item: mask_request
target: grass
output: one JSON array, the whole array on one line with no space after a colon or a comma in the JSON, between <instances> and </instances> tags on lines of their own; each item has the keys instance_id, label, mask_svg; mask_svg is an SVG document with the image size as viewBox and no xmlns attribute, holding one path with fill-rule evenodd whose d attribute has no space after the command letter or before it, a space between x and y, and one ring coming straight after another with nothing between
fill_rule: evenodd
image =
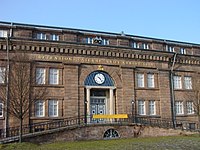
<instances>
[{"instance_id":1,"label":"grass","mask_svg":"<svg viewBox=\"0 0 200 150\"><path fill-rule=\"evenodd\" d=\"M176 150L189 149L191 150L200 149L200 137L196 135L192 135L194 136L184 136L164 137L157 137L139 138L123 139L109 140L89 141L64 142L60 142L41 144L41 145L30 143L14 143L10 144L0 145L0 150L52 150L133 150L131 149L138 150L167 150L165 149L172 150Z\"/></svg>"}]
</instances>

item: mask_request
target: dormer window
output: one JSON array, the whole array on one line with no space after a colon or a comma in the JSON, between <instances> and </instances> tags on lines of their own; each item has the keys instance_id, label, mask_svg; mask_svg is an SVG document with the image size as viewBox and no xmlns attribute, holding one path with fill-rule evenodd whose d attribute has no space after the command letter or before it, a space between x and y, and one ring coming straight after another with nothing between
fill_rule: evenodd
<instances>
[{"instance_id":1,"label":"dormer window","mask_svg":"<svg viewBox=\"0 0 200 150\"><path fill-rule=\"evenodd\" d=\"M44 33L37 33L36 36L36 38L42 40L46 40L47 38L46 39L46 34Z\"/></svg>"}]
</instances>

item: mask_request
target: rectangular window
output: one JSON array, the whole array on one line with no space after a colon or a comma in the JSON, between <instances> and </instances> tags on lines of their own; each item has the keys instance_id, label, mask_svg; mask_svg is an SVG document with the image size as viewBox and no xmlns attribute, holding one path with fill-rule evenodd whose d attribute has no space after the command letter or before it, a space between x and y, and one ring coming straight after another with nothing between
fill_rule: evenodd
<instances>
[{"instance_id":1,"label":"rectangular window","mask_svg":"<svg viewBox=\"0 0 200 150\"><path fill-rule=\"evenodd\" d=\"M3 104L1 100L0 103L0 117L3 117Z\"/></svg>"},{"instance_id":2,"label":"rectangular window","mask_svg":"<svg viewBox=\"0 0 200 150\"><path fill-rule=\"evenodd\" d=\"M50 117L57 117L58 115L58 101L56 100L49 100L48 107L48 112Z\"/></svg>"},{"instance_id":3,"label":"rectangular window","mask_svg":"<svg viewBox=\"0 0 200 150\"><path fill-rule=\"evenodd\" d=\"M137 76L137 83L138 87L144 87L144 74L138 73Z\"/></svg>"},{"instance_id":4,"label":"rectangular window","mask_svg":"<svg viewBox=\"0 0 200 150\"><path fill-rule=\"evenodd\" d=\"M44 101L42 100L37 100L35 103L35 116L38 117L44 117L45 115L44 116L45 112L44 114L45 110L44 112L45 108Z\"/></svg>"},{"instance_id":5,"label":"rectangular window","mask_svg":"<svg viewBox=\"0 0 200 150\"><path fill-rule=\"evenodd\" d=\"M8 31L6 30L0 30L0 37L4 37L4 38L8 36Z\"/></svg>"},{"instance_id":6,"label":"rectangular window","mask_svg":"<svg viewBox=\"0 0 200 150\"><path fill-rule=\"evenodd\" d=\"M185 48L180 48L180 54L186 54L186 52Z\"/></svg>"},{"instance_id":7,"label":"rectangular window","mask_svg":"<svg viewBox=\"0 0 200 150\"><path fill-rule=\"evenodd\" d=\"M5 73L6 69L5 67L4 67L0 67L0 84L6 83L5 82L6 76L5 78L6 72Z\"/></svg>"},{"instance_id":8,"label":"rectangular window","mask_svg":"<svg viewBox=\"0 0 200 150\"><path fill-rule=\"evenodd\" d=\"M176 113L177 115L184 114L183 111L183 102L182 101L178 101L176 102L175 103L175 107Z\"/></svg>"},{"instance_id":9,"label":"rectangular window","mask_svg":"<svg viewBox=\"0 0 200 150\"><path fill-rule=\"evenodd\" d=\"M147 86L150 88L154 88L155 87L154 82L154 74L147 74Z\"/></svg>"},{"instance_id":10,"label":"rectangular window","mask_svg":"<svg viewBox=\"0 0 200 150\"><path fill-rule=\"evenodd\" d=\"M139 48L139 44L136 42L132 42L132 47L135 48Z\"/></svg>"},{"instance_id":11,"label":"rectangular window","mask_svg":"<svg viewBox=\"0 0 200 150\"><path fill-rule=\"evenodd\" d=\"M139 100L138 103L138 114L141 115L145 115L145 101L143 100Z\"/></svg>"},{"instance_id":12,"label":"rectangular window","mask_svg":"<svg viewBox=\"0 0 200 150\"><path fill-rule=\"evenodd\" d=\"M185 89L192 89L192 78L190 77L184 77L184 85Z\"/></svg>"},{"instance_id":13,"label":"rectangular window","mask_svg":"<svg viewBox=\"0 0 200 150\"><path fill-rule=\"evenodd\" d=\"M167 46L167 51L170 52L174 52L174 47L170 46Z\"/></svg>"},{"instance_id":14,"label":"rectangular window","mask_svg":"<svg viewBox=\"0 0 200 150\"><path fill-rule=\"evenodd\" d=\"M36 83L39 84L45 84L45 68L36 68Z\"/></svg>"},{"instance_id":15,"label":"rectangular window","mask_svg":"<svg viewBox=\"0 0 200 150\"><path fill-rule=\"evenodd\" d=\"M55 34L51 34L50 36L50 40L57 41L59 41L59 36Z\"/></svg>"},{"instance_id":16,"label":"rectangular window","mask_svg":"<svg viewBox=\"0 0 200 150\"><path fill-rule=\"evenodd\" d=\"M156 113L156 108L155 110L156 106L155 108L155 102L156 101L152 100L150 101L149 102L149 115L155 115Z\"/></svg>"},{"instance_id":17,"label":"rectangular window","mask_svg":"<svg viewBox=\"0 0 200 150\"><path fill-rule=\"evenodd\" d=\"M49 72L49 84L59 84L59 70L57 69L50 69Z\"/></svg>"},{"instance_id":18,"label":"rectangular window","mask_svg":"<svg viewBox=\"0 0 200 150\"><path fill-rule=\"evenodd\" d=\"M36 38L42 40L46 40L46 34L42 33L37 33L36 36Z\"/></svg>"},{"instance_id":19,"label":"rectangular window","mask_svg":"<svg viewBox=\"0 0 200 150\"><path fill-rule=\"evenodd\" d=\"M109 45L109 40L105 39L102 40L102 45Z\"/></svg>"},{"instance_id":20,"label":"rectangular window","mask_svg":"<svg viewBox=\"0 0 200 150\"><path fill-rule=\"evenodd\" d=\"M89 44L93 44L93 38L89 37L87 38L86 39L86 43Z\"/></svg>"},{"instance_id":21,"label":"rectangular window","mask_svg":"<svg viewBox=\"0 0 200 150\"><path fill-rule=\"evenodd\" d=\"M175 76L173 77L174 83L174 89L182 89L181 76Z\"/></svg>"},{"instance_id":22,"label":"rectangular window","mask_svg":"<svg viewBox=\"0 0 200 150\"><path fill-rule=\"evenodd\" d=\"M149 45L147 43L143 43L142 46L143 49L149 49Z\"/></svg>"},{"instance_id":23,"label":"rectangular window","mask_svg":"<svg viewBox=\"0 0 200 150\"><path fill-rule=\"evenodd\" d=\"M193 102L187 102L186 104L187 110L187 114L194 114L194 109Z\"/></svg>"}]
</instances>

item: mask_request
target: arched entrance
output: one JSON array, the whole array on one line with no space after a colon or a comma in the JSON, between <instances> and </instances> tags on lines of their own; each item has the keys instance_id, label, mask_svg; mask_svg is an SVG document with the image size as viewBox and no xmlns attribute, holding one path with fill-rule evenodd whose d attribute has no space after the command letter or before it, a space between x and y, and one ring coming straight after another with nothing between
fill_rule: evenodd
<instances>
[{"instance_id":1,"label":"arched entrance","mask_svg":"<svg viewBox=\"0 0 200 150\"><path fill-rule=\"evenodd\" d=\"M86 89L85 91L86 99L85 104L86 102L86 110L87 122L90 122L94 123L102 122L105 120L103 119L92 119L92 115L99 114L111 114L109 115L115 114L115 103L114 90L115 88L114 83L112 79L109 74L103 71L93 71L95 72L90 73L85 80L84 84Z\"/></svg>"}]
</instances>

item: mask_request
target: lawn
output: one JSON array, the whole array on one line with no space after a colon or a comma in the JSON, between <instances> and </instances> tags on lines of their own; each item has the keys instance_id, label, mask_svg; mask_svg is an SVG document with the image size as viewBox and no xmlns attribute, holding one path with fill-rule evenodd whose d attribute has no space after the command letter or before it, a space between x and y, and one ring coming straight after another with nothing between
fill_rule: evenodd
<instances>
[{"instance_id":1,"label":"lawn","mask_svg":"<svg viewBox=\"0 0 200 150\"><path fill-rule=\"evenodd\" d=\"M191 136L184 136L164 137L140 138L124 139L110 140L90 141L86 141L66 142L58 142L47 144L40 144L40 145L29 143L14 143L10 144L0 145L0 150L52 150L133 150L131 149L138 150L157 150L155 149L162 150L184 150L182 149L189 150L195 150L200 149L200 139L199 135L195 135Z\"/></svg>"}]
</instances>

